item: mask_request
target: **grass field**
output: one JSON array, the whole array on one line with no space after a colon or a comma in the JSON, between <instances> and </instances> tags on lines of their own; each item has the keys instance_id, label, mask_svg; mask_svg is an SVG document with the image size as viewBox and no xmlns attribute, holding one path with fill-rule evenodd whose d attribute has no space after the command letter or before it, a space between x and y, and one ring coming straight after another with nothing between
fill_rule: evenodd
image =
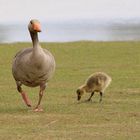
<instances>
[{"instance_id":1,"label":"grass field","mask_svg":"<svg viewBox=\"0 0 140 140\"><path fill-rule=\"evenodd\" d=\"M23 48L31 46L31 44L27 43L5 44L0 44L0 140L74 140L140 140L140 42L75 42L73 43L42 43L42 46L52 52L56 60L57 65L55 74L53 78L49 83L42 101L42 107L44 108L44 112L40 113L36 113L27 108L23 103L21 97L17 91L15 83L11 73L11 67L12 59L17 51ZM88 98L89 94L85 94L82 98L81 102L77 102L75 92L78 86L84 83L85 79L92 73L98 71L103 71L109 74L112 78L112 82L104 94L102 103L99 103L99 94L94 94L93 101L88 103L83 101ZM37 102L38 98L38 88L30 88L22 86L30 94L28 94L34 106Z\"/></svg>"}]
</instances>

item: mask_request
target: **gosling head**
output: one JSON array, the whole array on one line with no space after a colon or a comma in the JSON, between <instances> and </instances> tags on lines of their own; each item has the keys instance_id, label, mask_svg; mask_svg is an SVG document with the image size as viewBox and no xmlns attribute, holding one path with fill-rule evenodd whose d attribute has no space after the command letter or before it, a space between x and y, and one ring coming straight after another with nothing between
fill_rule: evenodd
<instances>
[{"instance_id":1,"label":"gosling head","mask_svg":"<svg viewBox=\"0 0 140 140\"><path fill-rule=\"evenodd\" d=\"M35 19L32 19L29 23L28 27L29 31L34 33L37 32L41 32L41 26L39 21Z\"/></svg>"},{"instance_id":2,"label":"gosling head","mask_svg":"<svg viewBox=\"0 0 140 140\"><path fill-rule=\"evenodd\" d=\"M77 89L76 94L77 92L77 99L78 101L82 98L81 97L84 93L84 91L80 89Z\"/></svg>"}]
</instances>

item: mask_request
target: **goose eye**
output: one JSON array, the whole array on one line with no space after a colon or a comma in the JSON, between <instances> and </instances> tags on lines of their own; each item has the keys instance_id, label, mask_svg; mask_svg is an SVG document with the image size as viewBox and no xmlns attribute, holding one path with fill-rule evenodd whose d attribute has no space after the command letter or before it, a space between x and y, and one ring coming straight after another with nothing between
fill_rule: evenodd
<instances>
[{"instance_id":1,"label":"goose eye","mask_svg":"<svg viewBox=\"0 0 140 140\"><path fill-rule=\"evenodd\" d=\"M31 24L34 24L32 23L34 22L30 21Z\"/></svg>"}]
</instances>

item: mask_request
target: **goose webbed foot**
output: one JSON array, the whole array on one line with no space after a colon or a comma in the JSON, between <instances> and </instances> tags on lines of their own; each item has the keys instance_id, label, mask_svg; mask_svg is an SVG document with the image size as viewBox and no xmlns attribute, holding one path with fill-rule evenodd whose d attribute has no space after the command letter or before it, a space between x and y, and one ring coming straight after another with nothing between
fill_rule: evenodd
<instances>
[{"instance_id":1,"label":"goose webbed foot","mask_svg":"<svg viewBox=\"0 0 140 140\"><path fill-rule=\"evenodd\" d=\"M44 110L39 106L35 108L34 111L35 112L43 112Z\"/></svg>"},{"instance_id":2,"label":"goose webbed foot","mask_svg":"<svg viewBox=\"0 0 140 140\"><path fill-rule=\"evenodd\" d=\"M31 104L27 104L28 107L32 107L32 105Z\"/></svg>"}]
</instances>

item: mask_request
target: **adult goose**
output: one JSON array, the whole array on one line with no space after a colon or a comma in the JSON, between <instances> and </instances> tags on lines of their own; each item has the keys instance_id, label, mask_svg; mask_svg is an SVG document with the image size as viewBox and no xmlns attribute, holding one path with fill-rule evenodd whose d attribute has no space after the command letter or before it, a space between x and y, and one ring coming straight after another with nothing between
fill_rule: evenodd
<instances>
[{"instance_id":1,"label":"adult goose","mask_svg":"<svg viewBox=\"0 0 140 140\"><path fill-rule=\"evenodd\" d=\"M16 82L18 92L20 93L23 99L23 100L27 106L31 107L31 104L25 92L25 91L22 90L22 84L27 86L30 87L35 87L40 86L39 97L39 99L34 111L43 111L43 110L40 106L41 101L44 91L46 87L47 82L50 80L54 73L55 69L55 61L53 56L48 50L44 49L43 50L39 44L38 36L38 32L41 32L41 26L39 21L35 19L34 19L29 22L28 29L30 33L32 41L33 47L24 49L18 52L14 58L12 66L12 73L14 78Z\"/></svg>"}]
</instances>

